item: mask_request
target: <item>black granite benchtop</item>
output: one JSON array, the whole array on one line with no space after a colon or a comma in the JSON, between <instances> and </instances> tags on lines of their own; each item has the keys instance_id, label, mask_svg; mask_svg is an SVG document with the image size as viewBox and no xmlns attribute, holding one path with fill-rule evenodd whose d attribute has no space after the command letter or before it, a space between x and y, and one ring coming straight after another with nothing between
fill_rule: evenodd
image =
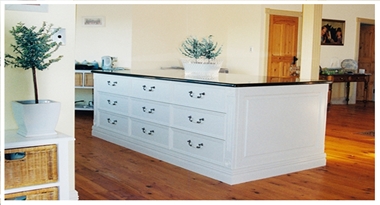
<instances>
[{"instance_id":1,"label":"black granite benchtop","mask_svg":"<svg viewBox=\"0 0 380 205\"><path fill-rule=\"evenodd\" d=\"M331 81L321 80L303 80L296 77L288 77L284 78L264 76L259 76L239 74L223 73L219 73L218 79L210 80L205 80L185 77L184 70L172 70L158 69L156 70L92 70L93 73L107 74L112 75L125 76L163 80L180 82L202 84L221 86L234 87L244 87L267 86L294 85L326 84L331 83Z\"/></svg>"}]
</instances>

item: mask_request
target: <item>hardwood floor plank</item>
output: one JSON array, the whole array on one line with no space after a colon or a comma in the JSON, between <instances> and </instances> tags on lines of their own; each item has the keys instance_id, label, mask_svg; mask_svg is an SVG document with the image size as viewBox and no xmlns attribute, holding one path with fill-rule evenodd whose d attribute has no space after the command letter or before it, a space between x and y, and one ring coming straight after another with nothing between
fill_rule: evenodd
<instances>
[{"instance_id":1,"label":"hardwood floor plank","mask_svg":"<svg viewBox=\"0 0 380 205\"><path fill-rule=\"evenodd\" d=\"M332 105L327 115L326 136L325 148L327 157L327 166L249 182L231 186L216 180L198 174L102 140L91 135L91 128L93 120L91 112L76 112L76 190L78 191L80 200L235 200L311 200L315 199L328 200L375 200L375 136L360 134L360 132L375 131L375 124L374 103L369 102L366 108L360 103L353 105Z\"/></svg>"}]
</instances>

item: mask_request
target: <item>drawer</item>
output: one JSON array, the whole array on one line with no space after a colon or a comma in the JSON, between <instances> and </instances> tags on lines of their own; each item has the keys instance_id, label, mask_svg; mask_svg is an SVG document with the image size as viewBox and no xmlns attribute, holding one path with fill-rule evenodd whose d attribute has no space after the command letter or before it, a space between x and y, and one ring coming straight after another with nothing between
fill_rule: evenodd
<instances>
[{"instance_id":1,"label":"drawer","mask_svg":"<svg viewBox=\"0 0 380 205\"><path fill-rule=\"evenodd\" d=\"M98 127L122 134L123 136L128 135L129 131L129 119L126 117L125 117L118 115L113 114L102 110L98 110L96 118Z\"/></svg>"},{"instance_id":2,"label":"drawer","mask_svg":"<svg viewBox=\"0 0 380 205\"><path fill-rule=\"evenodd\" d=\"M52 145L48 145L32 147L9 149L4 150L5 158L5 163L4 161L5 169L5 189L35 185L55 182L58 181L57 156L57 145L53 144Z\"/></svg>"},{"instance_id":3,"label":"drawer","mask_svg":"<svg viewBox=\"0 0 380 205\"><path fill-rule=\"evenodd\" d=\"M93 87L94 85L93 77L93 73L84 73L84 84L82 84L86 87Z\"/></svg>"},{"instance_id":4,"label":"drawer","mask_svg":"<svg viewBox=\"0 0 380 205\"><path fill-rule=\"evenodd\" d=\"M173 145L172 149L183 154L203 160L218 164L223 164L224 160L224 141L218 139L207 137L208 136L198 135L193 133L175 129L173 127Z\"/></svg>"},{"instance_id":5,"label":"drawer","mask_svg":"<svg viewBox=\"0 0 380 205\"><path fill-rule=\"evenodd\" d=\"M9 194L5 194L4 198L6 199L4 200L58 200L58 187L52 187L48 188L45 188L33 190L26 191L13 193Z\"/></svg>"},{"instance_id":6,"label":"drawer","mask_svg":"<svg viewBox=\"0 0 380 205\"><path fill-rule=\"evenodd\" d=\"M355 82L365 82L366 80L366 76L350 76L350 81Z\"/></svg>"},{"instance_id":7,"label":"drawer","mask_svg":"<svg viewBox=\"0 0 380 205\"><path fill-rule=\"evenodd\" d=\"M134 119L132 119L131 122L131 136L140 140L142 140L152 144L154 144L168 148L169 144L169 128L166 126L164 126Z\"/></svg>"},{"instance_id":8,"label":"drawer","mask_svg":"<svg viewBox=\"0 0 380 205\"><path fill-rule=\"evenodd\" d=\"M334 82L347 82L349 80L349 76L334 76Z\"/></svg>"},{"instance_id":9,"label":"drawer","mask_svg":"<svg viewBox=\"0 0 380 205\"><path fill-rule=\"evenodd\" d=\"M83 86L83 73L75 73L75 85L76 87L80 87Z\"/></svg>"},{"instance_id":10,"label":"drawer","mask_svg":"<svg viewBox=\"0 0 380 205\"><path fill-rule=\"evenodd\" d=\"M160 124L169 125L170 115L170 108L169 104L162 103L153 101L137 99L135 98L130 98L131 106L131 117L137 118L143 120L159 123Z\"/></svg>"},{"instance_id":11,"label":"drawer","mask_svg":"<svg viewBox=\"0 0 380 205\"><path fill-rule=\"evenodd\" d=\"M202 85L182 83L177 83L172 86L173 92L173 103L177 104L204 109L216 111L225 112L226 108L225 101L226 103L226 88L218 86Z\"/></svg>"},{"instance_id":12,"label":"drawer","mask_svg":"<svg viewBox=\"0 0 380 205\"><path fill-rule=\"evenodd\" d=\"M95 89L96 91L100 91L117 94L121 95L125 95L127 96L131 89L130 78L122 76L113 75L99 74L94 74Z\"/></svg>"},{"instance_id":13,"label":"drawer","mask_svg":"<svg viewBox=\"0 0 380 205\"><path fill-rule=\"evenodd\" d=\"M99 100L95 101L97 102L97 108L124 115L128 115L128 104L129 106L128 98L124 96L116 95L108 93L101 92L97 92L95 97Z\"/></svg>"},{"instance_id":14,"label":"drawer","mask_svg":"<svg viewBox=\"0 0 380 205\"><path fill-rule=\"evenodd\" d=\"M221 139L225 139L226 127L226 114L224 113L210 111L198 109L194 109L189 107L173 106L173 119L172 126L181 129L201 134L208 135Z\"/></svg>"},{"instance_id":15,"label":"drawer","mask_svg":"<svg viewBox=\"0 0 380 205\"><path fill-rule=\"evenodd\" d=\"M136 78L132 78L132 87L131 96L138 98L146 99L150 100L166 102L170 102L171 91L172 89L169 82L165 81L150 79Z\"/></svg>"}]
</instances>

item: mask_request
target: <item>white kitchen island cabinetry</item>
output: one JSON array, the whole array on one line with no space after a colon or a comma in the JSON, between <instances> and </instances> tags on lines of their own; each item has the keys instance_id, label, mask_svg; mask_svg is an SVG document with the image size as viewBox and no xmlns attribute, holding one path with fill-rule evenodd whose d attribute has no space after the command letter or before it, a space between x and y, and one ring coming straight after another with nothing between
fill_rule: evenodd
<instances>
[{"instance_id":1,"label":"white kitchen island cabinetry","mask_svg":"<svg viewBox=\"0 0 380 205\"><path fill-rule=\"evenodd\" d=\"M220 74L219 79L209 81L185 78L182 71L148 71L136 72L130 71L94 71L94 123L92 133L95 136L133 150L229 184L235 184L323 166L327 163L324 150L328 85L329 81L303 81L296 78L290 82L267 82L272 78L229 74Z\"/></svg>"}]
</instances>

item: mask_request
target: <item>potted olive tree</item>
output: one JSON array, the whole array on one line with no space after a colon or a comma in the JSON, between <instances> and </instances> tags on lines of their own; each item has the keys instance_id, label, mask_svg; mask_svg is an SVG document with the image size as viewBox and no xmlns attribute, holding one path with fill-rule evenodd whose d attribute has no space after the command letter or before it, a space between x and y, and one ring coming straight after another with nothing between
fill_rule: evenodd
<instances>
[{"instance_id":1,"label":"potted olive tree","mask_svg":"<svg viewBox=\"0 0 380 205\"><path fill-rule=\"evenodd\" d=\"M179 49L184 56L189 57L186 59L181 59L185 72L185 77L196 78L204 79L209 80L217 79L219 71L222 65L222 61L217 61L216 57L220 55L222 50L222 47L217 48L218 44L212 41L212 35L210 35L206 38L202 38L202 40L198 40L197 38L192 36L187 38L181 45L181 48Z\"/></svg>"},{"instance_id":2,"label":"potted olive tree","mask_svg":"<svg viewBox=\"0 0 380 205\"><path fill-rule=\"evenodd\" d=\"M38 92L36 71L47 69L51 64L60 60L63 56L52 58L52 54L62 45L57 43L52 40L52 35L59 31L60 28L52 29L52 24L47 25L44 21L41 28L37 29L36 26L26 27L25 24L20 22L9 31L15 39L15 44L10 45L13 52L12 54L8 53L5 54L5 65L15 68L21 68L25 70L31 70L32 74L34 91L34 100L21 100L12 102L12 107L15 120L18 126L18 133L26 137L30 137L56 134L55 129L59 117L60 109L60 103L55 101L43 99L41 101L38 96Z\"/></svg>"}]
</instances>

